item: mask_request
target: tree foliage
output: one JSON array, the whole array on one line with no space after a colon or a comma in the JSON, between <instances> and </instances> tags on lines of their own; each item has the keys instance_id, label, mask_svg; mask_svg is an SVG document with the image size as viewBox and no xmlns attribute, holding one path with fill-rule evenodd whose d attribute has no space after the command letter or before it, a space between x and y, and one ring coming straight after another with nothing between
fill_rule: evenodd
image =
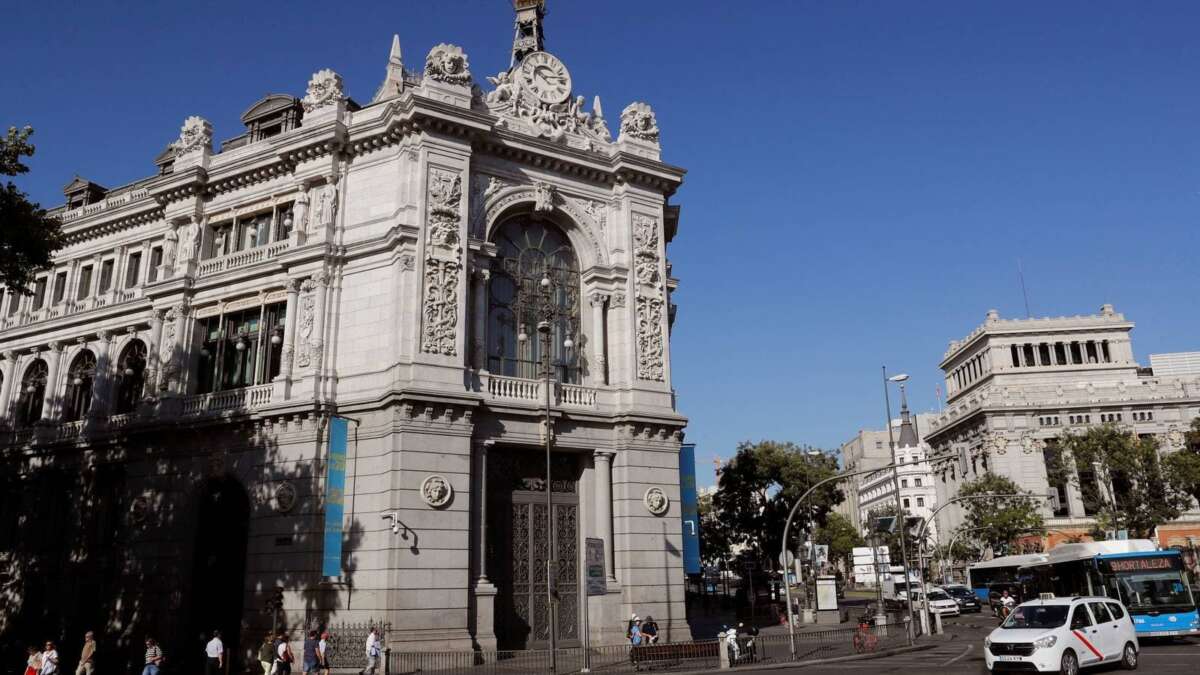
<instances>
[{"instance_id":1,"label":"tree foliage","mask_svg":"<svg viewBox=\"0 0 1200 675\"><path fill-rule=\"evenodd\" d=\"M0 282L12 290L28 294L35 271L49 266L53 253L64 245L60 220L50 216L36 203L30 202L26 194L10 181L0 187ZM6 137L0 138L0 175L11 176L27 173L29 169L20 159L34 155L34 146L27 141L34 130L27 126L22 129L10 128Z\"/></svg>"},{"instance_id":2,"label":"tree foliage","mask_svg":"<svg viewBox=\"0 0 1200 675\"><path fill-rule=\"evenodd\" d=\"M723 569L728 567L733 556L732 551L732 543L728 526L721 518L713 503L713 497L710 493L699 497L698 502L698 509L700 524L699 540L700 544L700 555L702 563L707 566L717 566Z\"/></svg>"},{"instance_id":3,"label":"tree foliage","mask_svg":"<svg viewBox=\"0 0 1200 675\"><path fill-rule=\"evenodd\" d=\"M1189 430L1185 434L1185 443L1184 448L1163 458L1163 472L1168 478L1173 489L1188 496L1200 503L1200 416L1193 419Z\"/></svg>"},{"instance_id":4,"label":"tree foliage","mask_svg":"<svg viewBox=\"0 0 1200 675\"><path fill-rule=\"evenodd\" d=\"M814 538L815 543L828 546L830 562L842 561L847 569L852 568L852 548L865 546L865 542L850 520L838 512L832 512L827 515L824 524L817 528Z\"/></svg>"},{"instance_id":5,"label":"tree foliage","mask_svg":"<svg viewBox=\"0 0 1200 675\"><path fill-rule=\"evenodd\" d=\"M1126 530L1134 537L1143 538L1151 536L1157 525L1178 518L1189 505L1189 495L1178 489L1165 473L1166 463L1160 459L1158 444L1153 436L1141 438L1112 424L1103 424L1079 433L1064 432L1058 439L1062 450L1048 470L1058 479L1070 480L1078 487L1085 500L1094 506L1098 531ZM1067 470L1073 461L1076 471Z\"/></svg>"},{"instance_id":6,"label":"tree foliage","mask_svg":"<svg viewBox=\"0 0 1200 675\"><path fill-rule=\"evenodd\" d=\"M837 459L823 452L789 443L764 441L757 443L743 442L739 444L736 455L721 469L717 492L713 501L714 507L728 528L730 544L746 545L748 555L770 569L777 569L783 528L789 511L798 498L817 482L834 475L837 471ZM824 524L831 509L845 497L834 483L823 486L810 495L793 520L792 532L796 533L789 548L795 551L800 531L812 531L813 526Z\"/></svg>"},{"instance_id":7,"label":"tree foliage","mask_svg":"<svg viewBox=\"0 0 1200 675\"><path fill-rule=\"evenodd\" d=\"M975 542L983 547L990 547L996 554L1003 554L1009 551L1014 540L1021 536L1040 533L1045 525L1041 513L1042 501L1031 497L998 498L992 499L976 499L960 502L965 517L961 526L961 539ZM958 497L988 495L1021 494L1033 494L1020 489L1011 479L988 472L962 485L958 493Z\"/></svg>"}]
</instances>

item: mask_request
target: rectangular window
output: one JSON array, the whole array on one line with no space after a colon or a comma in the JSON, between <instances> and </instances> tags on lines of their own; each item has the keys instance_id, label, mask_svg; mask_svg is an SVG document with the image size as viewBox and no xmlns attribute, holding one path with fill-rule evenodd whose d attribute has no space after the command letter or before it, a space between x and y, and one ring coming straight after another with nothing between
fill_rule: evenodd
<instances>
[{"instance_id":1,"label":"rectangular window","mask_svg":"<svg viewBox=\"0 0 1200 675\"><path fill-rule=\"evenodd\" d=\"M922 487L922 479L920 478L915 478L914 481L914 486L917 487Z\"/></svg>"},{"instance_id":2,"label":"rectangular window","mask_svg":"<svg viewBox=\"0 0 1200 675\"><path fill-rule=\"evenodd\" d=\"M9 290L6 294L8 299L8 304L7 315L11 316L17 312L19 308L22 296Z\"/></svg>"},{"instance_id":3,"label":"rectangular window","mask_svg":"<svg viewBox=\"0 0 1200 675\"><path fill-rule=\"evenodd\" d=\"M1024 362L1026 366L1033 366L1037 365L1034 350L1032 344L1025 344L1023 347Z\"/></svg>"},{"instance_id":4,"label":"rectangular window","mask_svg":"<svg viewBox=\"0 0 1200 675\"><path fill-rule=\"evenodd\" d=\"M1038 346L1039 365L1052 365L1049 346L1045 343L1043 343Z\"/></svg>"},{"instance_id":5,"label":"rectangular window","mask_svg":"<svg viewBox=\"0 0 1200 675\"><path fill-rule=\"evenodd\" d=\"M917 507L923 507L925 506L924 499L923 497L916 497Z\"/></svg>"},{"instance_id":6,"label":"rectangular window","mask_svg":"<svg viewBox=\"0 0 1200 675\"><path fill-rule=\"evenodd\" d=\"M910 499L908 498L904 498L903 501L903 507L905 508L909 508L910 506Z\"/></svg>"},{"instance_id":7,"label":"rectangular window","mask_svg":"<svg viewBox=\"0 0 1200 675\"><path fill-rule=\"evenodd\" d=\"M1087 363L1092 364L1099 363L1096 348L1096 343L1093 341L1089 341L1086 343Z\"/></svg>"},{"instance_id":8,"label":"rectangular window","mask_svg":"<svg viewBox=\"0 0 1200 675\"><path fill-rule=\"evenodd\" d=\"M1108 341L1106 340L1101 342L1101 354L1103 358L1103 362L1107 363L1111 363L1111 358Z\"/></svg>"},{"instance_id":9,"label":"rectangular window","mask_svg":"<svg viewBox=\"0 0 1200 675\"><path fill-rule=\"evenodd\" d=\"M902 479L901 482L901 487L903 488L907 488L908 486L908 480L906 479Z\"/></svg>"},{"instance_id":10,"label":"rectangular window","mask_svg":"<svg viewBox=\"0 0 1200 675\"><path fill-rule=\"evenodd\" d=\"M53 303L56 304L62 302L65 296L67 277L67 271L56 273L53 290Z\"/></svg>"},{"instance_id":11,"label":"rectangular window","mask_svg":"<svg viewBox=\"0 0 1200 675\"><path fill-rule=\"evenodd\" d=\"M1071 364L1082 364L1083 362L1082 354L1079 342L1072 342L1070 346Z\"/></svg>"},{"instance_id":12,"label":"rectangular window","mask_svg":"<svg viewBox=\"0 0 1200 675\"><path fill-rule=\"evenodd\" d=\"M1021 364L1017 345L1011 345L1010 348L1011 361L1013 367L1020 367Z\"/></svg>"},{"instance_id":13,"label":"rectangular window","mask_svg":"<svg viewBox=\"0 0 1200 675\"><path fill-rule=\"evenodd\" d=\"M47 281L46 277L40 277L35 281L34 294L32 308L35 311L40 309L44 306L46 298L46 291Z\"/></svg>"},{"instance_id":14,"label":"rectangular window","mask_svg":"<svg viewBox=\"0 0 1200 675\"><path fill-rule=\"evenodd\" d=\"M139 251L130 254L127 261L125 284L126 289L139 285L140 279L142 253Z\"/></svg>"},{"instance_id":15,"label":"rectangular window","mask_svg":"<svg viewBox=\"0 0 1200 675\"><path fill-rule=\"evenodd\" d=\"M1065 347L1063 343L1059 342L1054 344L1055 356L1055 361L1057 365L1067 365L1067 356Z\"/></svg>"},{"instance_id":16,"label":"rectangular window","mask_svg":"<svg viewBox=\"0 0 1200 675\"><path fill-rule=\"evenodd\" d=\"M282 355L282 335L286 307L284 303L275 303L261 308L255 307L242 311L200 320L198 327L203 340L200 355L199 393L245 387L268 382L279 374Z\"/></svg>"},{"instance_id":17,"label":"rectangular window","mask_svg":"<svg viewBox=\"0 0 1200 675\"><path fill-rule=\"evenodd\" d=\"M109 291L112 286L112 280L114 264L114 260L105 260L102 264L97 292L102 293Z\"/></svg>"},{"instance_id":18,"label":"rectangular window","mask_svg":"<svg viewBox=\"0 0 1200 675\"><path fill-rule=\"evenodd\" d=\"M81 268L76 297L77 300L82 300L90 296L93 268L93 266L89 265Z\"/></svg>"},{"instance_id":19,"label":"rectangular window","mask_svg":"<svg viewBox=\"0 0 1200 675\"><path fill-rule=\"evenodd\" d=\"M283 241L289 238L293 228L292 211L291 203L278 207L276 213L276 232L275 241Z\"/></svg>"},{"instance_id":20,"label":"rectangular window","mask_svg":"<svg viewBox=\"0 0 1200 675\"><path fill-rule=\"evenodd\" d=\"M151 249L150 260L150 267L148 271L148 282L152 283L157 281L158 271L158 267L162 265L163 251L162 246L156 246Z\"/></svg>"}]
</instances>

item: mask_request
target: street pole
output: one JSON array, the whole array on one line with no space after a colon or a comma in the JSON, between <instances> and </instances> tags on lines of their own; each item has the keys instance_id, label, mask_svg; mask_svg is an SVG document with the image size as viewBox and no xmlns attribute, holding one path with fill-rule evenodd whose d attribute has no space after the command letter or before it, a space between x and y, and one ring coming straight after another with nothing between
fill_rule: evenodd
<instances>
[{"instance_id":1,"label":"street pole","mask_svg":"<svg viewBox=\"0 0 1200 675\"><path fill-rule=\"evenodd\" d=\"M557 550L555 544L555 533L552 494L552 468L551 464L552 446L551 375L549 350L551 343L549 322L544 320L538 324L542 353L541 358L544 376L546 418L545 419L546 500L549 553L547 560L548 628L550 647L550 673L556 672L557 623L554 588L555 584Z\"/></svg>"},{"instance_id":2,"label":"street pole","mask_svg":"<svg viewBox=\"0 0 1200 675\"><path fill-rule=\"evenodd\" d=\"M889 441L890 457L893 468L893 485L896 511L899 529L899 544L901 549L904 572L904 585L906 592L908 625L911 629L913 618L913 607L911 589L909 582L910 569L907 554L905 519L904 511L902 507L899 478L899 467L896 462L894 433L892 427L890 407L890 394L888 388L888 379L886 366L882 366L883 386L885 394L886 419Z\"/></svg>"},{"instance_id":3,"label":"street pole","mask_svg":"<svg viewBox=\"0 0 1200 675\"><path fill-rule=\"evenodd\" d=\"M786 520L781 541L781 557L786 563L786 552L788 548L788 536L791 524L801 504L818 488L828 483L833 482L860 475L884 471L895 467L894 460L893 463L886 466L860 470L838 474L822 480L810 487L793 505ZM794 629L795 623L790 591L790 585L785 583L784 587L787 606L789 630L789 640L791 659L795 660L795 634ZM799 557L797 549L797 559Z\"/></svg>"}]
</instances>

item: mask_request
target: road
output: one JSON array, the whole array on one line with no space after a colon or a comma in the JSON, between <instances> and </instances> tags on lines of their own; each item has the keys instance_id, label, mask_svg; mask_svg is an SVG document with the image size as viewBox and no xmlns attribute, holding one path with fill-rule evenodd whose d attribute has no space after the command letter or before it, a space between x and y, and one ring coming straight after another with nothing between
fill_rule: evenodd
<instances>
[{"instance_id":1,"label":"road","mask_svg":"<svg viewBox=\"0 0 1200 675\"><path fill-rule=\"evenodd\" d=\"M983 639L996 625L983 615L967 615L946 620L946 639L932 649L873 660L848 662L807 667L798 667L768 671L784 673L802 673L806 675L845 675L849 673L892 674L938 673L936 675L980 675L986 673L983 654ZM1200 640L1190 639L1173 642L1156 641L1143 643L1139 667L1141 672L1172 674L1176 673L1194 675L1200 663ZM1084 673L1109 673L1122 672L1118 664L1085 670Z\"/></svg>"}]
</instances>

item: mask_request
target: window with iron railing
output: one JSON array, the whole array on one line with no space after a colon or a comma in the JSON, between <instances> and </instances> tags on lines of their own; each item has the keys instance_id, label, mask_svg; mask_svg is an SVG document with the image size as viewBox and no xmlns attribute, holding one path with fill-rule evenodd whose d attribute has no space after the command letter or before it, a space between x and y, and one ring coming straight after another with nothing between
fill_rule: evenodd
<instances>
[{"instance_id":1,"label":"window with iron railing","mask_svg":"<svg viewBox=\"0 0 1200 675\"><path fill-rule=\"evenodd\" d=\"M199 319L199 333L202 337L198 362L199 366L197 387L199 394L250 386L267 382L279 374L282 355L282 342L286 304L274 303L240 311Z\"/></svg>"}]
</instances>

